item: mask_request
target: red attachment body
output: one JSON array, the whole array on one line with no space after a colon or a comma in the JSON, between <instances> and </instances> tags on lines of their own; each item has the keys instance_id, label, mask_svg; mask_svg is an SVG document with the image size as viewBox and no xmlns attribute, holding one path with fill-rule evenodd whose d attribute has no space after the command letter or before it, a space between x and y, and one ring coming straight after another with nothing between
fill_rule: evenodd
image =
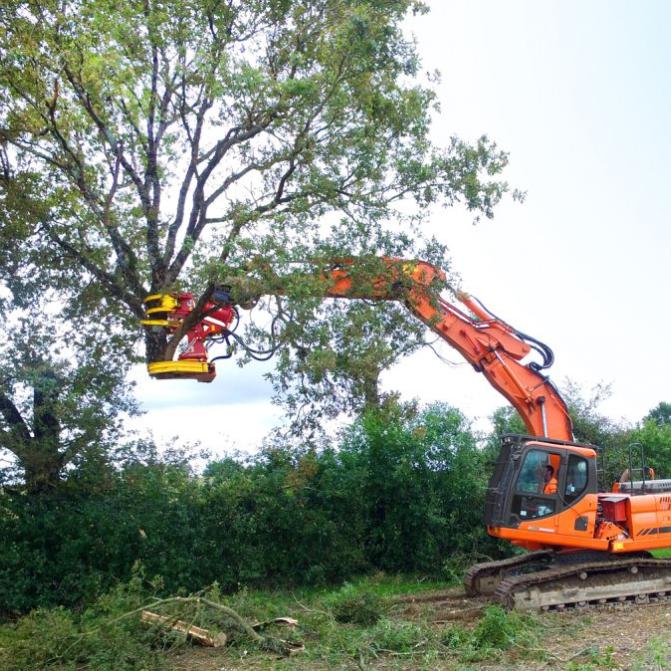
<instances>
[{"instance_id":1,"label":"red attachment body","mask_svg":"<svg viewBox=\"0 0 671 671\"><path fill-rule=\"evenodd\" d=\"M208 301L205 306L204 311L205 317L195 326L187 332L187 345L184 351L178 356L179 361L188 359L207 362L208 355L205 343L206 339L219 335L231 324L235 316L234 308L230 305L217 305ZM195 305L194 297L189 293L183 293L178 296L181 306L173 313L182 319L191 312Z\"/></svg>"},{"instance_id":2,"label":"red attachment body","mask_svg":"<svg viewBox=\"0 0 671 671\"><path fill-rule=\"evenodd\" d=\"M225 305L208 302L204 306L202 319L186 333L187 343L185 349L178 355L178 360L182 361L189 360L207 363L208 359L206 340L219 335L227 329L233 321L236 315L234 305ZM176 292L169 295L169 302L165 304L165 296L149 297L159 299L163 304L152 309L152 318L160 317L162 326L167 329L170 335L175 333L183 321L194 310L196 302L192 293L188 292Z\"/></svg>"}]
</instances>

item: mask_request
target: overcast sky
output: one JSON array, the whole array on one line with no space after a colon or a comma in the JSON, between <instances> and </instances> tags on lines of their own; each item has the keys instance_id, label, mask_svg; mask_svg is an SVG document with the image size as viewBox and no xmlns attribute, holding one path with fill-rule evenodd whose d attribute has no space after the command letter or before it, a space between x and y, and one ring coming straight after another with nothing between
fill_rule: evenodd
<instances>
[{"instance_id":1,"label":"overcast sky","mask_svg":"<svg viewBox=\"0 0 671 671\"><path fill-rule=\"evenodd\" d=\"M612 416L634 423L661 400L671 401L671 361L667 352L671 333L668 299L671 271L670 203L671 111L671 3L661 0L458 0L433 0L431 14L408 21L408 28L416 37L424 68L443 73L437 90L443 111L433 124L436 144L446 144L452 134L473 140L485 132L511 154L507 181L528 193L524 205L508 201L498 208L495 219L472 226L468 216L455 210L436 211L431 217L431 230L450 247L454 269L461 275L462 285L506 321L552 346L557 359L550 375L560 384L567 376L587 389L601 382L612 384L612 396L602 409ZM221 361L217 380L209 386L188 381L156 382L137 370L138 395L147 414L134 425L152 429L161 441L177 435L220 453L236 449L251 451L282 416L270 403L270 387L261 377L268 364L241 368ZM483 428L492 411L506 402L468 365L446 366L427 350L405 360L383 376L384 389L401 391L405 399L443 400L460 408ZM444 344L440 353L458 363L459 355Z\"/></svg>"}]
</instances>

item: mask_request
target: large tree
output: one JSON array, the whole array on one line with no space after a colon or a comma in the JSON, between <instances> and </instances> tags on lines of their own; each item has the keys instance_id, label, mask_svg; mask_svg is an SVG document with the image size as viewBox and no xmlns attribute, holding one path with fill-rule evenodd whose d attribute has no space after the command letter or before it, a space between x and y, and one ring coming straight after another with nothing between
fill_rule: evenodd
<instances>
[{"instance_id":1,"label":"large tree","mask_svg":"<svg viewBox=\"0 0 671 671\"><path fill-rule=\"evenodd\" d=\"M0 483L7 484L21 482L30 493L52 491L71 472L100 472L100 467L109 464L109 452L124 432L124 419L137 410L127 392L125 380L126 363L117 351L107 349L103 342L91 343L84 349L76 350L77 334L54 333L54 322L31 315L19 314L15 311L5 334L6 338L0 348Z\"/></svg>"},{"instance_id":2,"label":"large tree","mask_svg":"<svg viewBox=\"0 0 671 671\"><path fill-rule=\"evenodd\" d=\"M145 295L187 286L196 291L202 308L218 279L270 266L278 273L300 260L356 254L422 254L444 266L444 249L425 240L421 225L431 205L461 202L477 216L489 216L508 186L498 178L508 159L485 136L470 144L455 137L446 148L435 148L429 139L430 118L438 107L427 76L423 82L414 43L402 27L408 13L426 11L423 3L410 0L6 0L0 8L0 140L2 147L3 248L0 252L6 282L18 292L48 284L57 289L68 316L114 324L114 333L137 333ZM317 382L322 371L336 371L321 394L338 385L338 376L356 380L347 388L370 400L379 369L420 341L421 330L391 306L375 313L354 315L351 339L338 336L352 306L335 305L325 310L308 300L298 281L284 306L286 340L295 345L288 353L277 388L283 394L306 368ZM172 357L183 331L169 341L161 330L144 331L146 360ZM372 344L364 367L351 376L359 338ZM317 343L335 352L332 357L305 357L303 342ZM300 396L307 388L291 387Z\"/></svg>"}]
</instances>

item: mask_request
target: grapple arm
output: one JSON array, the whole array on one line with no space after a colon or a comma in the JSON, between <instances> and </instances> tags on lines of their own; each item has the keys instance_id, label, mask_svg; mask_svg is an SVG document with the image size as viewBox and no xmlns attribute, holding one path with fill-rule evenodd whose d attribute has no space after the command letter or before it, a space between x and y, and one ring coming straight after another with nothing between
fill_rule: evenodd
<instances>
[{"instance_id":1,"label":"grapple arm","mask_svg":"<svg viewBox=\"0 0 671 671\"><path fill-rule=\"evenodd\" d=\"M550 366L553 358L551 350L540 342L518 331L488 311L474 297L458 292L457 297L463 307L458 307L441 297L440 290L445 285L445 275L441 270L426 262L387 258L349 258L315 265L314 273L309 273L316 281L316 295L335 298L399 301L405 305L413 314L453 347L517 409L531 434L569 441L573 438L571 421L565 404L556 388L542 371ZM150 375L159 378L187 378L210 382L216 374L214 366L208 359L207 341L225 333L235 318L235 290L216 290L205 308L201 319L186 335L188 344L176 361L155 361L148 365ZM149 327L166 328L172 335L193 308L194 300L190 293L149 296L146 300L146 318L142 323ZM238 291L248 301L250 295L284 295L283 277L276 277L265 286L251 280L243 288L238 281ZM372 280L360 281L361 267L370 267L371 263L380 267ZM533 350L541 354L542 361L521 362Z\"/></svg>"}]
</instances>

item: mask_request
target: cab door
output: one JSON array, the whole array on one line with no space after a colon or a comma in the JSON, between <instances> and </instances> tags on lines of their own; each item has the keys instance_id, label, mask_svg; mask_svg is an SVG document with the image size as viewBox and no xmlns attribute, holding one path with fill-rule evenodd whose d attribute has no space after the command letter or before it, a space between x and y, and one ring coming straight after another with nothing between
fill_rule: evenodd
<instances>
[{"instance_id":1,"label":"cab door","mask_svg":"<svg viewBox=\"0 0 671 671\"><path fill-rule=\"evenodd\" d=\"M558 493L559 483L563 483L561 464L561 453L535 446L527 449L523 453L517 476L513 488L510 510L510 520L513 526L517 527L521 523L533 520L539 520L556 516L553 520L548 519L547 523L554 531L558 522L556 515L561 509Z\"/></svg>"}]
</instances>

